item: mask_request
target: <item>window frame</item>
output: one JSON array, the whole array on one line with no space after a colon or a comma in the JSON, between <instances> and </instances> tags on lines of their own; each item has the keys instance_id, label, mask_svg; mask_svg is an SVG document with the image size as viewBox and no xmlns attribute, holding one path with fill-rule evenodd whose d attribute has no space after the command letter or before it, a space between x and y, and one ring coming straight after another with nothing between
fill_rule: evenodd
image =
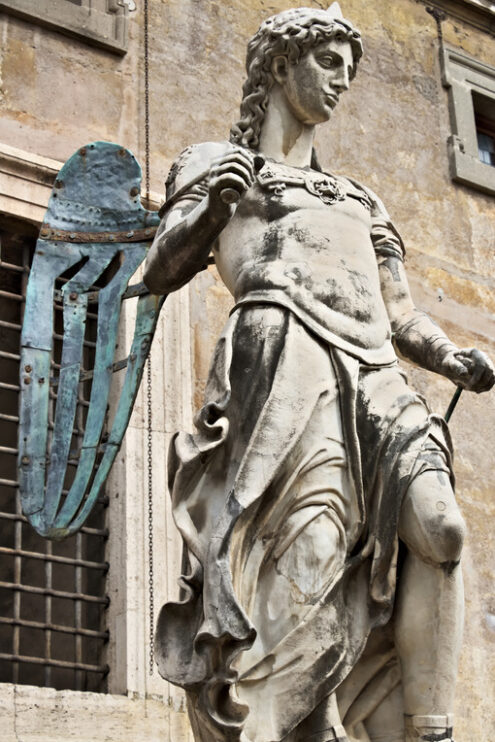
<instances>
[{"instance_id":1,"label":"window frame","mask_svg":"<svg viewBox=\"0 0 495 742\"><path fill-rule=\"evenodd\" d=\"M108 50L121 55L125 54L127 49L128 5L126 0L81 0L81 5L77 5L67 0L39 0L35 3L31 0L0 0L0 10L46 27L54 29L68 35L82 39L88 43Z\"/></svg>"},{"instance_id":2,"label":"window frame","mask_svg":"<svg viewBox=\"0 0 495 742\"><path fill-rule=\"evenodd\" d=\"M452 134L448 138L448 153L452 179L486 193L495 195L495 167L482 162L479 158L473 92L492 100L495 108L495 67L467 55L464 51L445 45L442 50L443 78L443 85L448 89L450 118Z\"/></svg>"}]
</instances>

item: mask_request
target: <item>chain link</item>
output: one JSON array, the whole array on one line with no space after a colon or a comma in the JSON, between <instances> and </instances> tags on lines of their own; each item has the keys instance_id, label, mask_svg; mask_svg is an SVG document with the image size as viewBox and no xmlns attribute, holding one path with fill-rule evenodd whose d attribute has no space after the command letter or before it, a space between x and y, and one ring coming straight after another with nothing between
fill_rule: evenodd
<instances>
[{"instance_id":1,"label":"chain link","mask_svg":"<svg viewBox=\"0 0 495 742\"><path fill-rule=\"evenodd\" d=\"M149 355L147 365L147 416L148 420L147 441L147 463L148 485L148 565L149 573L148 577L149 593L149 674L153 676L154 666L154 574L153 551L153 492L152 469L152 392L151 369L151 355Z\"/></svg>"},{"instance_id":2,"label":"chain link","mask_svg":"<svg viewBox=\"0 0 495 742\"><path fill-rule=\"evenodd\" d=\"M147 363L147 465L148 487L148 558L149 616L149 673L152 677L154 670L154 573L153 550L153 491L152 468L152 382L151 353L149 352ZM146 207L150 207L150 116L149 93L149 0L144 0L144 85L145 107L145 173Z\"/></svg>"}]
</instances>

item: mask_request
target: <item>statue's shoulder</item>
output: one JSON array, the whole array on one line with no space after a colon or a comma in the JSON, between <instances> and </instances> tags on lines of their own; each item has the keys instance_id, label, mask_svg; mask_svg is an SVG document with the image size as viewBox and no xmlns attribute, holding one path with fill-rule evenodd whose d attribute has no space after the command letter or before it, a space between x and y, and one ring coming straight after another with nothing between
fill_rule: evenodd
<instances>
[{"instance_id":1,"label":"statue's shoulder","mask_svg":"<svg viewBox=\"0 0 495 742\"><path fill-rule=\"evenodd\" d=\"M381 200L374 191L353 178L346 177L342 179L348 182L357 191L364 196L362 200L367 202L372 218L371 237L377 254L387 257L392 256L396 257L403 261L406 253L403 241L397 229L391 219L386 208Z\"/></svg>"},{"instance_id":2,"label":"statue's shoulder","mask_svg":"<svg viewBox=\"0 0 495 742\"><path fill-rule=\"evenodd\" d=\"M352 189L362 194L363 200L367 201L373 215L381 217L388 221L390 218L386 209L382 201L372 189L352 177L346 176L340 176L340 178L348 183Z\"/></svg>"},{"instance_id":3,"label":"statue's shoulder","mask_svg":"<svg viewBox=\"0 0 495 742\"><path fill-rule=\"evenodd\" d=\"M206 196L208 188L207 179L212 162L217 158L223 156L235 147L227 141L219 142L205 142L191 145L182 151L172 164L166 182L166 200L159 211L160 217L164 217L168 210L176 204L179 200L183 199L200 201Z\"/></svg>"},{"instance_id":4,"label":"statue's shoulder","mask_svg":"<svg viewBox=\"0 0 495 742\"><path fill-rule=\"evenodd\" d=\"M166 187L167 201L175 196L180 191L182 192L195 183L199 182L207 176L213 160L225 154L234 148L230 142L226 141L218 142L205 142L191 145L181 152L173 163L168 175L166 183Z\"/></svg>"}]
</instances>

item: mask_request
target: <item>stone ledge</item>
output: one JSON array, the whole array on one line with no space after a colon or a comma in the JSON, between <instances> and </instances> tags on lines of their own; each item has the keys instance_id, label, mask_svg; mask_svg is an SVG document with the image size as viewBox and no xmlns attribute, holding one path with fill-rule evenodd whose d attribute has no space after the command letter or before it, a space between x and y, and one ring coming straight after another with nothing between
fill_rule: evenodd
<instances>
[{"instance_id":1,"label":"stone ledge","mask_svg":"<svg viewBox=\"0 0 495 742\"><path fill-rule=\"evenodd\" d=\"M135 742L141 740L148 742L193 742L185 709L172 709L164 698L142 698L70 691L59 691L49 688L7 684L0 684L0 722L2 730L2 742L67 742L73 740L79 742L95 742L100 739L109 742Z\"/></svg>"}]
</instances>

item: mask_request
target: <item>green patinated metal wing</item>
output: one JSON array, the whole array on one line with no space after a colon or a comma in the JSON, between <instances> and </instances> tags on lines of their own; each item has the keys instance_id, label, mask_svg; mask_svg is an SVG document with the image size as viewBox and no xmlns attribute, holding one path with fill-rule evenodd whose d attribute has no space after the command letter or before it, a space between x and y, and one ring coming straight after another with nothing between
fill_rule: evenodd
<instances>
[{"instance_id":1,"label":"green patinated metal wing","mask_svg":"<svg viewBox=\"0 0 495 742\"><path fill-rule=\"evenodd\" d=\"M55 182L36 248L28 284L21 343L21 386L19 440L19 484L23 511L37 532L46 538L61 539L77 531L85 522L107 477L120 446L130 418L164 297L150 296L142 283L129 288L129 281L145 258L159 221L158 213L145 210L140 203L141 168L132 154L117 144L95 141L78 150L63 166ZM122 300L138 296L134 338L127 358L114 362ZM71 448L80 385L89 381L91 386L81 445L75 454ZM97 306L97 330L92 371L81 371L89 305ZM113 420L104 436L104 430L111 386L115 370L127 368ZM54 361L54 300L62 303L63 323L62 346L58 365ZM68 464L75 456L77 465L69 489L64 489ZM70 277L60 284L62 274ZM55 413L49 417L50 404Z\"/></svg>"}]
</instances>

